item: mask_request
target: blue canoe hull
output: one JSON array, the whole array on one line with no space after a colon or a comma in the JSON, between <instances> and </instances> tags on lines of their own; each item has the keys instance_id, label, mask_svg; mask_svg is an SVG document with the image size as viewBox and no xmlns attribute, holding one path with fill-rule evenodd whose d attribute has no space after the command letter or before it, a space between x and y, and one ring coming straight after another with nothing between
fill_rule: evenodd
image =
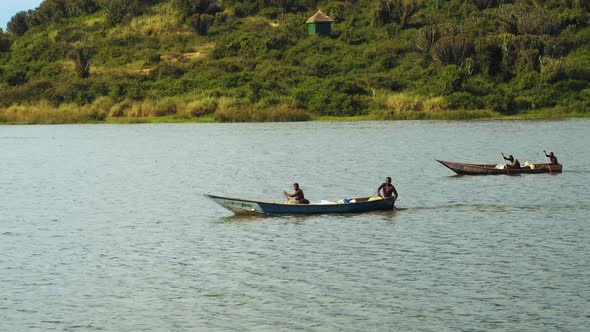
<instances>
[{"instance_id":1,"label":"blue canoe hull","mask_svg":"<svg viewBox=\"0 0 590 332\"><path fill-rule=\"evenodd\" d=\"M301 215L324 214L334 214L361 213L375 211L379 211L394 210L395 198L386 198L378 200L368 201L369 197L361 198L356 198L357 203L339 204L289 204L239 199L210 195L204 195L221 206L231 211L236 214L256 214L279 215Z\"/></svg>"}]
</instances>

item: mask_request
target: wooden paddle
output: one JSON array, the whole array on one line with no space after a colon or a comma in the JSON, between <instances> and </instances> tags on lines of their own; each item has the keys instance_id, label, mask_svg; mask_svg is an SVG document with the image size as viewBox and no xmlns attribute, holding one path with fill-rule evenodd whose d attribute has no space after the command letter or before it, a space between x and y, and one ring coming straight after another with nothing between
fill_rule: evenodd
<instances>
[{"instance_id":1,"label":"wooden paddle","mask_svg":"<svg viewBox=\"0 0 590 332\"><path fill-rule=\"evenodd\" d=\"M504 158L504 154L502 153L501 152L502 161L503 159L504 166L506 170L508 175L510 174L506 162Z\"/></svg>"}]
</instances>

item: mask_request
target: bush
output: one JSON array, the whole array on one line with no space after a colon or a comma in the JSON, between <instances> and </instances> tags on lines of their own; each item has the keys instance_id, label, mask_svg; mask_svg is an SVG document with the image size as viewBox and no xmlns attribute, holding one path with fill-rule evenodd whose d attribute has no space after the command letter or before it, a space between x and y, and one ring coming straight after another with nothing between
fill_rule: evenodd
<instances>
[{"instance_id":1,"label":"bush","mask_svg":"<svg viewBox=\"0 0 590 332\"><path fill-rule=\"evenodd\" d=\"M456 92L447 96L447 106L452 109L458 109L469 110L480 109L483 107L483 103L478 97L474 96L469 93L465 92Z\"/></svg>"},{"instance_id":2,"label":"bush","mask_svg":"<svg viewBox=\"0 0 590 332\"><path fill-rule=\"evenodd\" d=\"M107 21L110 25L115 25L127 21L136 16L140 14L142 9L140 3L136 0L96 0L100 7L105 13Z\"/></svg>"},{"instance_id":3,"label":"bush","mask_svg":"<svg viewBox=\"0 0 590 332\"><path fill-rule=\"evenodd\" d=\"M368 97L372 94L366 85L354 78L337 78L325 80L318 86L310 82L305 89L305 97L299 96L299 103L307 107L309 111L316 114L325 115L341 116L360 115L365 113L368 107Z\"/></svg>"},{"instance_id":4,"label":"bush","mask_svg":"<svg viewBox=\"0 0 590 332\"><path fill-rule=\"evenodd\" d=\"M511 114L514 110L514 97L508 94L493 94L485 97L485 107L490 110L504 114Z\"/></svg>"},{"instance_id":5,"label":"bush","mask_svg":"<svg viewBox=\"0 0 590 332\"><path fill-rule=\"evenodd\" d=\"M87 48L80 48L73 50L70 54L70 58L74 63L74 67L78 77L83 78L88 78L90 75L90 63L91 51Z\"/></svg>"},{"instance_id":6,"label":"bush","mask_svg":"<svg viewBox=\"0 0 590 332\"><path fill-rule=\"evenodd\" d=\"M453 64L462 67L466 60L473 52L473 46L470 40L462 36L448 36L446 37L442 37L433 44L431 53L434 60L445 65Z\"/></svg>"},{"instance_id":7,"label":"bush","mask_svg":"<svg viewBox=\"0 0 590 332\"><path fill-rule=\"evenodd\" d=\"M454 65L450 65L436 69L433 75L424 78L419 90L422 95L431 95L444 96L460 90L465 74L460 68Z\"/></svg>"},{"instance_id":8,"label":"bush","mask_svg":"<svg viewBox=\"0 0 590 332\"><path fill-rule=\"evenodd\" d=\"M430 52L434 44L441 38L442 34L440 29L436 26L427 26L418 30L418 33L416 39L416 44L417 48L424 52Z\"/></svg>"},{"instance_id":9,"label":"bush","mask_svg":"<svg viewBox=\"0 0 590 332\"><path fill-rule=\"evenodd\" d=\"M213 15L222 9L218 5L218 0L174 0L173 4L178 11L180 15L181 21L187 21L192 17L196 15L203 14L211 14Z\"/></svg>"},{"instance_id":10,"label":"bush","mask_svg":"<svg viewBox=\"0 0 590 332\"><path fill-rule=\"evenodd\" d=\"M541 70L540 76L543 81L550 83L554 82L559 79L562 78L565 72L565 66L564 61L560 58L558 59L544 56L540 58Z\"/></svg>"},{"instance_id":11,"label":"bush","mask_svg":"<svg viewBox=\"0 0 590 332\"><path fill-rule=\"evenodd\" d=\"M213 15L205 14L196 14L192 16L188 19L188 24L192 29L192 30L196 32L200 35L207 35L210 27L214 22L215 18Z\"/></svg>"},{"instance_id":12,"label":"bush","mask_svg":"<svg viewBox=\"0 0 590 332\"><path fill-rule=\"evenodd\" d=\"M419 0L379 0L377 5L373 12L373 26L379 27L394 22L399 24L403 27L412 15L413 16L423 5L425 1Z\"/></svg>"}]
</instances>

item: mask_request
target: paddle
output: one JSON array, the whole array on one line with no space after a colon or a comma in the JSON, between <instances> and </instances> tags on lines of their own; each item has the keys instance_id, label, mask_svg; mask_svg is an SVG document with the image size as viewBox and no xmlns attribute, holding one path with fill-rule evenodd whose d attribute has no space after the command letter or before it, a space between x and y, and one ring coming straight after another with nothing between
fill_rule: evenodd
<instances>
[{"instance_id":1,"label":"paddle","mask_svg":"<svg viewBox=\"0 0 590 332\"><path fill-rule=\"evenodd\" d=\"M545 156L546 162L547 160L550 175L552 175L551 162L547 156L546 152L547 151L543 150Z\"/></svg>"},{"instance_id":2,"label":"paddle","mask_svg":"<svg viewBox=\"0 0 590 332\"><path fill-rule=\"evenodd\" d=\"M504 155L505 154L501 153L502 158L504 165L504 166L506 170L508 175L510 174L509 171L508 167L505 160Z\"/></svg>"}]
</instances>

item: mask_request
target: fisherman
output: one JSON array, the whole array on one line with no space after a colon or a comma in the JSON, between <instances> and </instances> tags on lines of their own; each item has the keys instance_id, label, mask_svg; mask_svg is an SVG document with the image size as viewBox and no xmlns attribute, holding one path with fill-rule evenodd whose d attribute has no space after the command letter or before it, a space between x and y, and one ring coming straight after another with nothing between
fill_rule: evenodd
<instances>
[{"instance_id":1,"label":"fisherman","mask_svg":"<svg viewBox=\"0 0 590 332\"><path fill-rule=\"evenodd\" d=\"M521 168L520 161L519 163L518 159L514 158L513 155L509 155L509 157L506 157L502 152L502 158L503 156L504 160L507 160L511 162L511 165L507 165L508 169L519 169Z\"/></svg>"},{"instance_id":2,"label":"fisherman","mask_svg":"<svg viewBox=\"0 0 590 332\"><path fill-rule=\"evenodd\" d=\"M391 182L391 179L392 178L388 177L384 180L386 181L380 185L377 191L378 195L379 195L385 198L394 197L394 200L396 200L398 196L398 194L395 187L394 186ZM381 195L381 190L383 191L383 195Z\"/></svg>"},{"instance_id":3,"label":"fisherman","mask_svg":"<svg viewBox=\"0 0 590 332\"><path fill-rule=\"evenodd\" d=\"M285 191L284 190L284 194L288 200L292 200L293 201L297 204L309 204L309 200L305 199L303 191L300 188L298 183L294 183L293 185L294 193L290 194Z\"/></svg>"},{"instance_id":4,"label":"fisherman","mask_svg":"<svg viewBox=\"0 0 590 332\"><path fill-rule=\"evenodd\" d=\"M548 155L545 150L544 153L547 158L549 158L551 164L553 165L557 165L559 164L558 161L553 152L550 152Z\"/></svg>"}]
</instances>

